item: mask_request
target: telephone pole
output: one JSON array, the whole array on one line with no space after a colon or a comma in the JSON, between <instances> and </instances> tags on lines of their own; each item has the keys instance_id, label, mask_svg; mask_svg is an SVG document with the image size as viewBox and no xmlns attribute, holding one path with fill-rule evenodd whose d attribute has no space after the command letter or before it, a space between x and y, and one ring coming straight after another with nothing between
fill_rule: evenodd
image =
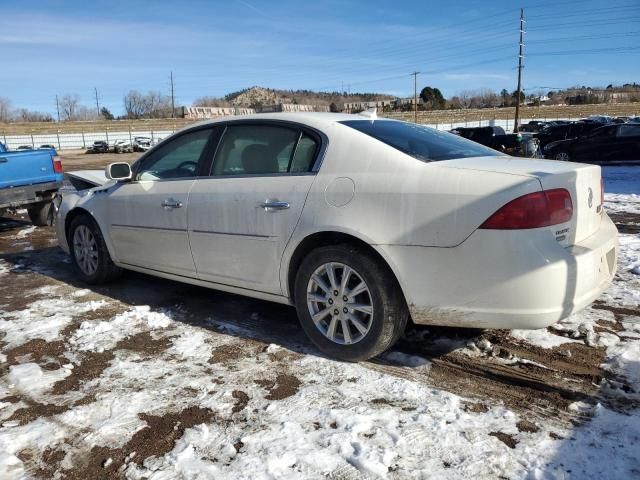
<instances>
[{"instance_id":1,"label":"telephone pole","mask_svg":"<svg viewBox=\"0 0 640 480\"><path fill-rule=\"evenodd\" d=\"M95 96L96 106L98 116L100 116L100 109L99 104L98 93L97 88L94 87Z\"/></svg>"},{"instance_id":2,"label":"telephone pole","mask_svg":"<svg viewBox=\"0 0 640 480\"><path fill-rule=\"evenodd\" d=\"M414 123L418 123L417 116L417 105L418 107L417 98L417 76L420 72L414 71L411 75L415 76L414 77Z\"/></svg>"},{"instance_id":3,"label":"telephone pole","mask_svg":"<svg viewBox=\"0 0 640 480\"><path fill-rule=\"evenodd\" d=\"M56 104L57 118L58 124L60 121L60 114L59 103L58 96L56 93Z\"/></svg>"},{"instance_id":4,"label":"telephone pole","mask_svg":"<svg viewBox=\"0 0 640 480\"><path fill-rule=\"evenodd\" d=\"M519 51L518 66L518 74L516 96L516 105L514 127L514 133L518 133L519 123L519 119L521 96L521 81L523 64L524 30L524 26L525 22L524 17L524 9L521 7L520 22Z\"/></svg>"},{"instance_id":5,"label":"telephone pole","mask_svg":"<svg viewBox=\"0 0 640 480\"><path fill-rule=\"evenodd\" d=\"M175 102L174 89L174 85L172 71L170 73L171 94L172 118L175 118Z\"/></svg>"}]
</instances>

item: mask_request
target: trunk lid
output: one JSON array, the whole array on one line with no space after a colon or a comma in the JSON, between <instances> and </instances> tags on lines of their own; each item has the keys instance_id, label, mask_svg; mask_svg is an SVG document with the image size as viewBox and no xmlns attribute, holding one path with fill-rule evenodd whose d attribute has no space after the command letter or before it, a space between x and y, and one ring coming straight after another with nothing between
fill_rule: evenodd
<instances>
[{"instance_id":1,"label":"trunk lid","mask_svg":"<svg viewBox=\"0 0 640 480\"><path fill-rule=\"evenodd\" d=\"M571 196L573 207L573 216L569 222L548 227L553 233L558 242L567 246L576 244L587 238L597 231L600 225L603 208L601 204L601 170L599 166L586 164L538 159L530 159L504 156L506 157L495 157L471 158L439 162L440 166L516 175L537 178L543 191L558 188L564 188L568 190Z\"/></svg>"}]
</instances>

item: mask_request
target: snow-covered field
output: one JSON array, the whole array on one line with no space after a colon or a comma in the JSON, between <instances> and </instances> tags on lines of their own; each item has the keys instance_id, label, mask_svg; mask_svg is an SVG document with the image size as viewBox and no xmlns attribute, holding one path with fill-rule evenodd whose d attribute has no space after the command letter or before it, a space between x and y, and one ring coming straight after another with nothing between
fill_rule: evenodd
<instances>
[{"instance_id":1,"label":"snow-covered field","mask_svg":"<svg viewBox=\"0 0 640 480\"><path fill-rule=\"evenodd\" d=\"M67 259L56 247L51 233L18 222L0 230L0 478L226 478L325 478L348 479L385 478L524 478L627 479L640 477L640 274L640 238L636 232L620 235L620 262L614 284L593 306L546 330L462 333L456 329L413 330L395 350L372 362L351 365L321 357L302 336L292 309L137 275L128 276L121 285L89 290L74 282ZM631 228L640 222L640 169L605 169L606 208L617 215L626 215Z\"/></svg>"}]
</instances>

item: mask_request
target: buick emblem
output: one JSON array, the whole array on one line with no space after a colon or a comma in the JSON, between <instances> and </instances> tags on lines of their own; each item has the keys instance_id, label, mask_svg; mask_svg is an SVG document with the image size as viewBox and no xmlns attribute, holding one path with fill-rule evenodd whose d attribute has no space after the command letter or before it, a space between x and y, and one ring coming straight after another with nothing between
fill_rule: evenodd
<instances>
[{"instance_id":1,"label":"buick emblem","mask_svg":"<svg viewBox=\"0 0 640 480\"><path fill-rule=\"evenodd\" d=\"M593 204L593 192L591 188L589 188L588 201L588 207L591 208Z\"/></svg>"}]
</instances>

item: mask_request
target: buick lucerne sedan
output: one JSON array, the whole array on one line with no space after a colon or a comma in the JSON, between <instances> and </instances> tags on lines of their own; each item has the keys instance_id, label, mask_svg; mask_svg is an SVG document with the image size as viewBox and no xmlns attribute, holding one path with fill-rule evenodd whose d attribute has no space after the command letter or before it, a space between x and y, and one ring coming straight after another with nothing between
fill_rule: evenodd
<instances>
[{"instance_id":1,"label":"buick lucerne sedan","mask_svg":"<svg viewBox=\"0 0 640 480\"><path fill-rule=\"evenodd\" d=\"M336 358L354 361L370 358L389 348L401 336L409 319L418 324L481 328L532 329L548 326L587 306L608 286L616 270L617 230L604 211L600 167L566 162L513 158L454 135L418 125L364 115L301 113L227 117L190 126L153 147L131 166L119 162L108 166L99 185L65 193L59 203L57 233L61 247L69 253L80 278L90 284L113 280L124 269L295 306L304 331L321 351ZM88 186L97 174L87 171Z\"/></svg>"}]
</instances>

